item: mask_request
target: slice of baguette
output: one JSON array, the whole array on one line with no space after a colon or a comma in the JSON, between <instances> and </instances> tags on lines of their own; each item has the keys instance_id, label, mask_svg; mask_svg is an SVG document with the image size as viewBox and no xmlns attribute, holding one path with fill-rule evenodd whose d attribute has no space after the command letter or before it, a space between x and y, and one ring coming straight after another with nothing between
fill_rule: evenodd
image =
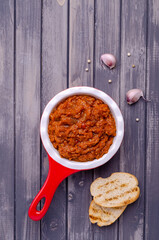
<instances>
[{"instance_id":1,"label":"slice of baguette","mask_svg":"<svg viewBox=\"0 0 159 240\"><path fill-rule=\"evenodd\" d=\"M136 177L135 176L128 173L118 172L114 173L109 177L107 178L98 178L92 183L90 188L91 194L94 198L93 198L95 203L100 206L105 207L119 207L130 204L138 199L140 192L140 190L138 186L138 181Z\"/></svg>"},{"instance_id":2,"label":"slice of baguette","mask_svg":"<svg viewBox=\"0 0 159 240\"><path fill-rule=\"evenodd\" d=\"M103 227L101 226L106 226L110 225L116 221L123 212L127 206L125 206L114 208L109 208L101 207L98 205L93 201L92 201L89 208L89 217L92 224L97 223L98 226Z\"/></svg>"}]
</instances>

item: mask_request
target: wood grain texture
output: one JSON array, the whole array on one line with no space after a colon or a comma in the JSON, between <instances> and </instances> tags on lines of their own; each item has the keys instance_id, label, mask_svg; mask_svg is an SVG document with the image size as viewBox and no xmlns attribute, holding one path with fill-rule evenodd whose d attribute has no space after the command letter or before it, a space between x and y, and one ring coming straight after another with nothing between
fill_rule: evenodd
<instances>
[{"instance_id":1,"label":"wood grain texture","mask_svg":"<svg viewBox=\"0 0 159 240\"><path fill-rule=\"evenodd\" d=\"M121 36L121 51L122 55L121 60L121 84L120 89L121 101L121 108L125 121L125 134L123 143L120 154L120 170L128 172L135 175L138 179L141 192L139 199L134 203L129 206L119 220L120 223L119 228L119 239L126 240L136 239L139 240L143 239L144 217L144 185L145 163L145 109L146 103L141 100L137 103L130 106L126 103L125 96L127 91L133 88L141 88L145 93L146 63L146 22L147 18L146 13L147 8L145 0L131 2L127 0L122 0L122 13ZM131 57L127 57L127 53L131 53ZM140 122L136 122L136 118L140 118ZM131 68L134 63L135 68Z\"/></svg>"},{"instance_id":2,"label":"wood grain texture","mask_svg":"<svg viewBox=\"0 0 159 240\"><path fill-rule=\"evenodd\" d=\"M120 1L114 1L116 0L110 1L101 0L96 2L95 32L95 87L102 90L109 95L119 104L119 96L120 74ZM112 172L118 171L119 167L119 162L120 158L119 151L109 162L99 168L95 169L94 178L102 177L106 177L110 176ZM94 240L104 240L106 236L110 239L116 240L118 236L118 221L112 225L108 227L99 228L98 226L94 225ZM111 70L109 68L103 69L100 63L100 56L105 53L109 53L114 54L117 60L117 67ZM112 79L112 83L108 83L108 79Z\"/></svg>"},{"instance_id":3,"label":"wood grain texture","mask_svg":"<svg viewBox=\"0 0 159 240\"><path fill-rule=\"evenodd\" d=\"M42 36L42 111L48 102L53 96L67 87L67 37L68 23L67 8L68 4L67 0L62 8L57 1L47 0L43 0L43 13ZM67 217L66 214L67 210L66 195L66 181L63 181L58 188L54 196L51 204L46 215L42 220L41 229L41 239L53 239L62 240L66 239L66 221ZM42 147L42 185L46 178L48 171L48 160L46 152Z\"/></svg>"},{"instance_id":4,"label":"wood grain texture","mask_svg":"<svg viewBox=\"0 0 159 240\"><path fill-rule=\"evenodd\" d=\"M94 28L94 0L82 1L74 0L70 0L70 15L69 48L69 80L70 86L74 86L85 85L92 86L93 82L93 48ZM92 62L91 64L88 64L87 61L89 58ZM86 68L88 68L88 72L85 71Z\"/></svg>"},{"instance_id":5,"label":"wood grain texture","mask_svg":"<svg viewBox=\"0 0 159 240\"><path fill-rule=\"evenodd\" d=\"M93 86L93 52L94 22L94 0L83 1L71 0L69 13L70 11L69 44L69 87L81 85ZM93 236L91 222L90 224L88 213L89 206L91 199L90 192L89 188L92 181L92 171L82 171L84 172L77 173L72 176L71 175L68 179L68 234L67 239L74 240L91 240ZM91 60L91 64L86 63L89 58ZM88 68L89 70L87 73L84 68Z\"/></svg>"},{"instance_id":6,"label":"wood grain texture","mask_svg":"<svg viewBox=\"0 0 159 240\"><path fill-rule=\"evenodd\" d=\"M150 240L148 239L154 240L158 239L159 233L158 222L159 224L159 193L158 189L159 177L159 132L159 83L158 79L159 73L159 57L158 59L159 51L159 16L158 12L159 8L159 1L154 0L149 2L148 21L148 42L147 65L147 98L151 98L151 102L147 106L147 125L146 150L147 155L146 178L146 206L145 229L145 240Z\"/></svg>"},{"instance_id":7,"label":"wood grain texture","mask_svg":"<svg viewBox=\"0 0 159 240\"><path fill-rule=\"evenodd\" d=\"M14 240L14 1L9 0L7 1L1 1L0 6L0 54L1 58L0 65L0 94L1 98L0 105L0 239L7 239Z\"/></svg>"},{"instance_id":8,"label":"wood grain texture","mask_svg":"<svg viewBox=\"0 0 159 240\"><path fill-rule=\"evenodd\" d=\"M16 113L15 111L16 117L16 240L36 239L40 239L40 222L33 222L28 216L28 208L40 188L40 139L39 135L40 113L40 40L41 18L41 4L39 0L32 1L30 0L17 0L16 3Z\"/></svg>"}]
</instances>

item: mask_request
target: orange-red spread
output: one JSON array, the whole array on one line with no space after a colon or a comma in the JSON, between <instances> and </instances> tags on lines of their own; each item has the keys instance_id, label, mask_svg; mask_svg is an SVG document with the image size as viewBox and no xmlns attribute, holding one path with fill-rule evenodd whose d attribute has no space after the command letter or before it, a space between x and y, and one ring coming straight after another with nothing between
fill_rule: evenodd
<instances>
[{"instance_id":1,"label":"orange-red spread","mask_svg":"<svg viewBox=\"0 0 159 240\"><path fill-rule=\"evenodd\" d=\"M107 104L102 101L91 96L81 95L76 95L70 97L66 99L57 106L50 114L49 119L48 132L50 140L55 148L59 151L61 157L71 160L76 161L82 162L89 161L100 158L106 153L107 153L113 141L113 139L116 134L116 128L115 121L113 117Z\"/></svg>"}]
</instances>

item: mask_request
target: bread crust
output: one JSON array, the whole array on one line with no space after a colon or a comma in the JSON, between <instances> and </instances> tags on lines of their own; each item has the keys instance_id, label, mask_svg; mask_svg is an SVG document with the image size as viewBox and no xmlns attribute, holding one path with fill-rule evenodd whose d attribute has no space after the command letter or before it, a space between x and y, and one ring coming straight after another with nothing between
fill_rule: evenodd
<instances>
[{"instance_id":1,"label":"bread crust","mask_svg":"<svg viewBox=\"0 0 159 240\"><path fill-rule=\"evenodd\" d=\"M96 204L95 203L93 199L91 203L90 202L89 212L89 216L91 223L95 224L96 222L99 227L111 225L113 223L119 218L126 208L128 206L121 207L117 209L118 208L105 208L101 207ZM109 218L109 214L107 220L104 219L103 216L107 217L106 212L109 211L110 216L111 215ZM96 211L93 216L93 209L94 211L96 207ZM97 211L97 215L96 213ZM113 217L113 221L112 219Z\"/></svg>"},{"instance_id":2,"label":"bread crust","mask_svg":"<svg viewBox=\"0 0 159 240\"><path fill-rule=\"evenodd\" d=\"M111 175L111 176L107 178L98 178L91 184L90 188L91 194L93 197L94 202L98 205L102 207L121 207L132 203L138 199L140 194L140 189L138 186L138 182L137 178L133 175L128 173L122 172L116 172L112 174ZM103 198L107 196L107 193L101 191L101 194L99 194L100 190L98 188L102 188L103 186L106 190L108 184L110 185L112 179L116 174L117 178L118 176L123 177L129 177L125 180L127 180L128 189L123 193L123 188L121 191L121 185L120 187L116 186L116 188L114 188L118 190L111 190L107 192L109 192L111 191L113 196L110 202L108 197L108 200L107 198L102 200L100 199L100 195L104 196L103 197ZM133 183L129 184L128 180L131 179ZM101 183L99 182L105 181L106 179L107 183ZM118 194L116 195L115 196L115 191L118 191ZM114 199L116 198L117 200L113 202L112 199ZM97 197L96 194L97 190L98 192ZM120 197L120 192L122 196L123 195L124 196ZM98 185L102 185L100 186L98 187ZM109 182L110 180L110 184Z\"/></svg>"}]
</instances>

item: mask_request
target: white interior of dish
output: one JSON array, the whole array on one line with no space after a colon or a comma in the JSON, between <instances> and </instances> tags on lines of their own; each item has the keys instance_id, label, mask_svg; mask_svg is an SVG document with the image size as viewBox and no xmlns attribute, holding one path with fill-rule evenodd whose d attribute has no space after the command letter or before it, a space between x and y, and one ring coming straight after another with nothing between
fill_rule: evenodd
<instances>
[{"instance_id":1,"label":"white interior of dish","mask_svg":"<svg viewBox=\"0 0 159 240\"><path fill-rule=\"evenodd\" d=\"M85 169L90 169L95 168L105 163L112 158L115 153L116 153L120 146L123 138L124 132L124 123L122 115L119 108L113 99L110 97L105 93L97 89L90 87L72 87L74 88L69 88L59 93L54 97L52 98L45 108L41 118L40 131L41 137L44 147L51 158L52 158L56 161L64 166L72 169L76 169L80 170ZM96 159L92 161L84 162L77 162L68 160L64 158L61 158L59 153L53 146L49 139L48 130L49 116L53 108L57 106L60 102L68 97L74 95L90 95L102 100L102 101L108 105L112 113L116 123L116 128L117 130L116 135L113 140L113 143L109 149L108 153L104 155L99 159Z\"/></svg>"}]
</instances>

